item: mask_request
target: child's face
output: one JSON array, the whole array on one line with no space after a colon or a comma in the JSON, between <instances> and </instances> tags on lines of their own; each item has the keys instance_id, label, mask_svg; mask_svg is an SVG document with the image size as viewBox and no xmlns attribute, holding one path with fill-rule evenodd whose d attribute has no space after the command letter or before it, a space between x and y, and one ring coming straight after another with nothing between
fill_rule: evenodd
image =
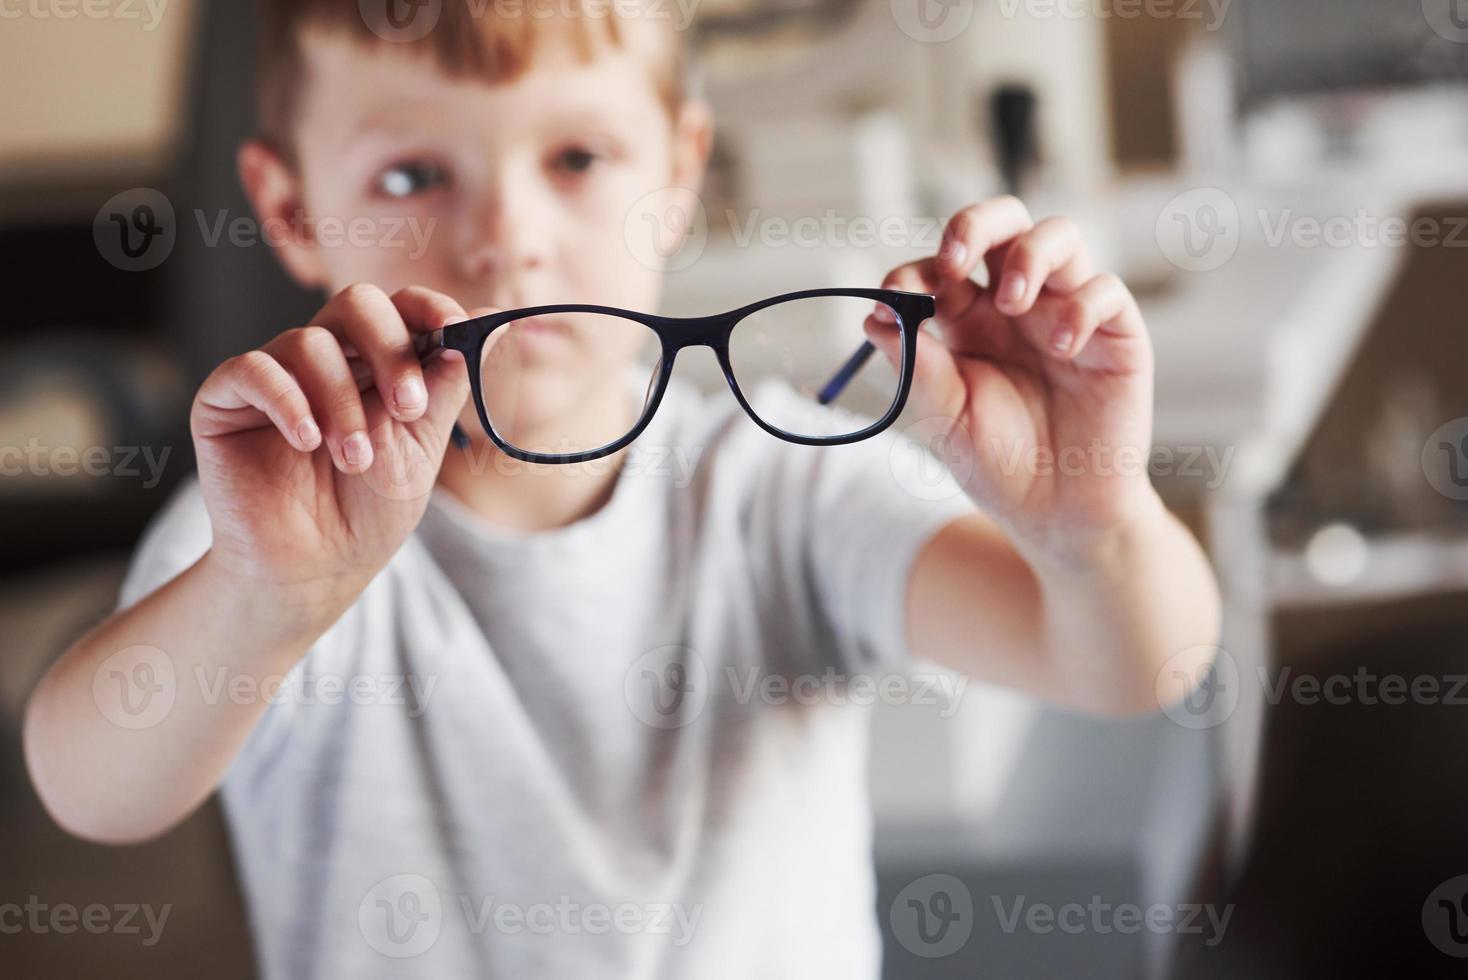
<instances>
[{"instance_id":1,"label":"child's face","mask_svg":"<svg viewBox=\"0 0 1468 980\"><path fill-rule=\"evenodd\" d=\"M658 303L659 271L649 267L629 245L626 231L633 208L656 212L658 191L697 184L707 152L707 121L703 114L672 119L655 86L649 52L637 48L635 36L624 46L604 45L590 62L577 59L569 44L551 38L534 51L531 68L508 84L451 80L428 59L410 56L388 44L365 46L319 31L304 38L307 80L295 126L297 168L289 179L295 206L314 222L327 220L369 231L329 244L292 242L283 258L298 280L332 293L354 282L369 282L389 292L416 284L449 294L467 309L583 302L651 311ZM591 380L632 359L646 336L639 333L580 359L572 349L534 385L546 396L515 404L514 411L526 421L563 416Z\"/></svg>"}]
</instances>

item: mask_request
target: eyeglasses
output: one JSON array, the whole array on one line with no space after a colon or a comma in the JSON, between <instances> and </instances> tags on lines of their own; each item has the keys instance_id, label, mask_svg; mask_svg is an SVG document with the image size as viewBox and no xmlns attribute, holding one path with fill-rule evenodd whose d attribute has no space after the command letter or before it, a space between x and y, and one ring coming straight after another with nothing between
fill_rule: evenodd
<instances>
[{"instance_id":1,"label":"eyeglasses","mask_svg":"<svg viewBox=\"0 0 1468 980\"><path fill-rule=\"evenodd\" d=\"M459 350L465 357L478 416L488 437L508 456L531 463L579 463L606 456L628 446L649 425L668 386L677 354L687 347L710 347L736 400L753 421L776 438L805 445L828 446L864 441L889 427L902 411L909 393L919 328L935 311L931 295L880 289L815 289L775 296L726 313L703 317L673 318L593 305L551 305L504 311L454 324L424 336L418 344L421 354L442 348ZM884 306L901 334L902 360L896 368L868 341L863 323ZM468 441L456 425L455 440L462 448Z\"/></svg>"}]
</instances>

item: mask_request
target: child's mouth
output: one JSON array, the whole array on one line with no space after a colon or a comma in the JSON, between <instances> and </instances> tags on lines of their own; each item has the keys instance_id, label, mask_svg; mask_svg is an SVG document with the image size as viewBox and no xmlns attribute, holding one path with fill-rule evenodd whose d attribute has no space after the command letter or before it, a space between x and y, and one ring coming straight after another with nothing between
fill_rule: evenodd
<instances>
[{"instance_id":1,"label":"child's mouth","mask_svg":"<svg viewBox=\"0 0 1468 980\"><path fill-rule=\"evenodd\" d=\"M561 318L549 316L539 316L514 320L509 325L510 329L517 332L525 332L533 334L571 336L571 327Z\"/></svg>"}]
</instances>

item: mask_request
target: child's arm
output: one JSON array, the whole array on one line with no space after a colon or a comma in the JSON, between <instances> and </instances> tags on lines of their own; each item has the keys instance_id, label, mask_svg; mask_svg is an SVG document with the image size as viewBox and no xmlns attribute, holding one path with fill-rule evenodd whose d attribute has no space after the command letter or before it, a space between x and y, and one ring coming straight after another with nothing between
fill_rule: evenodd
<instances>
[{"instance_id":1,"label":"child's arm","mask_svg":"<svg viewBox=\"0 0 1468 980\"><path fill-rule=\"evenodd\" d=\"M1149 480L1154 355L1133 295L1116 276L1096 275L1075 224L1060 218L1035 223L1015 198L997 198L963 210L948 224L939 255L893 270L883 286L935 293L940 337L920 335L913 398L927 417L944 421L944 458L956 480L987 515L959 518L929 541L912 565L906 603L909 641L913 654L1080 709L1115 712L1155 710L1183 693L1219 636L1219 598L1209 565L1192 536L1163 507ZM897 329L870 318L868 335L889 357L900 358ZM991 288L980 288L969 278L981 261L986 265Z\"/></svg>"},{"instance_id":2,"label":"child's arm","mask_svg":"<svg viewBox=\"0 0 1468 980\"><path fill-rule=\"evenodd\" d=\"M247 676L259 681L286 673L351 604L406 539L421 517L468 386L461 355L449 351L420 367L411 338L467 315L451 298L415 288L390 296L370 287L352 287L333 297L310 328L288 331L261 348L225 362L204 381L190 413L201 486L213 539L203 558L162 587L88 632L48 671L28 703L24 733L27 764L42 801L60 824L80 836L113 843L156 836L183 818L211 792L264 710L263 699L208 698L198 677ZM130 677L156 689L167 681L173 705L145 724L116 715L108 685ZM348 345L370 366L371 383L356 380L348 358ZM379 392L408 394L400 402Z\"/></svg>"},{"instance_id":3,"label":"child's arm","mask_svg":"<svg viewBox=\"0 0 1468 980\"><path fill-rule=\"evenodd\" d=\"M1188 682L1211 657L1220 626L1217 587L1204 554L1192 535L1158 503L1155 512L1111 537L1068 552L1025 551L982 516L960 517L932 538L913 563L906 602L909 644L915 656L1081 711L1114 714L1147 713L1187 695Z\"/></svg>"},{"instance_id":4,"label":"child's arm","mask_svg":"<svg viewBox=\"0 0 1468 980\"><path fill-rule=\"evenodd\" d=\"M166 584L88 632L52 667L30 698L23 734L27 763L40 798L59 824L77 836L108 843L127 843L156 836L190 813L214 788L266 707L265 698L205 700L207 685L196 682L198 677L251 677L259 686L269 677L284 675L350 604L352 597L243 579L227 570L212 551ZM131 684L141 677L144 683L127 690L126 698L154 688L159 708L140 701L162 717L140 716L134 728L113 697L117 684Z\"/></svg>"}]
</instances>

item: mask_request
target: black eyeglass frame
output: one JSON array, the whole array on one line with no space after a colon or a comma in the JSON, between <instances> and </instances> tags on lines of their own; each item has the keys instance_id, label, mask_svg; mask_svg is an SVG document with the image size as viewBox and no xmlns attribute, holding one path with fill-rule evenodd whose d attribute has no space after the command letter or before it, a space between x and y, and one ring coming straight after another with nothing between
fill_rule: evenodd
<instances>
[{"instance_id":1,"label":"black eyeglass frame","mask_svg":"<svg viewBox=\"0 0 1468 980\"><path fill-rule=\"evenodd\" d=\"M688 347L711 347L734 397L746 414L766 432L784 441L811 446L833 446L858 442L873 437L889 427L903 411L910 391L919 329L935 312L935 301L932 295L884 289L852 288L821 288L788 293L764 299L729 312L700 317L668 317L603 306L579 304L547 305L498 312L453 324L425 335L417 345L425 356L440 348L457 350L464 355L477 413L487 435L504 454L526 463L567 464L596 460L626 448L643 432L656 413L671 378L677 353ZM567 454L538 453L516 448L497 433L485 408L480 367L483 346L495 330L514 320L558 313L592 313L613 316L640 323L658 335L662 351L654 387L635 426L621 438L591 450ZM884 416L856 433L825 437L807 436L785 431L759 417L742 392L729 358L729 339L738 323L754 313L779 304L806 298L847 297L881 302L895 312L904 350L896 397ZM876 349L866 340L821 391L822 404L833 399Z\"/></svg>"}]
</instances>

